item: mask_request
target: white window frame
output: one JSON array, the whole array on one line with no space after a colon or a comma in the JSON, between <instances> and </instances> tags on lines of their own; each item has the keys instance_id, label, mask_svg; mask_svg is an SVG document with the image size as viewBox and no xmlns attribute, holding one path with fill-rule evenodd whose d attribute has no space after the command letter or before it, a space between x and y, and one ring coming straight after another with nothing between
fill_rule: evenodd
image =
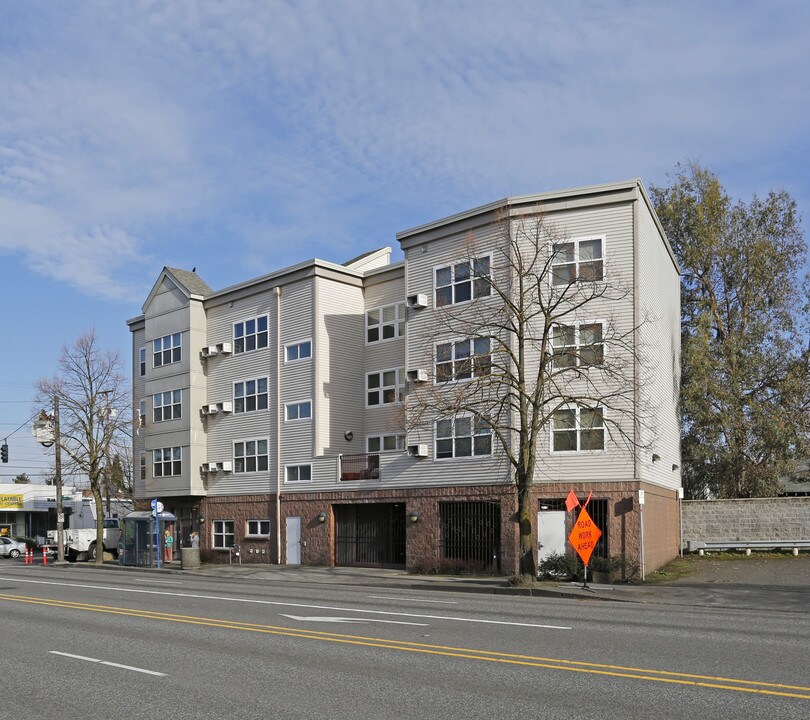
<instances>
[{"instance_id":1,"label":"white window frame","mask_svg":"<svg viewBox=\"0 0 810 720\"><path fill-rule=\"evenodd\" d=\"M365 396L366 408L373 408L382 407L388 405L395 405L401 403L406 381L405 371L404 366L400 368L390 368L383 370L366 373L366 392ZM386 373L394 373L394 384L384 384ZM370 379L375 376L378 378L379 384L375 387L369 387ZM368 400L371 393L376 393L380 402L372 403ZM386 393L393 391L393 399L385 401Z\"/></svg>"},{"instance_id":2,"label":"white window frame","mask_svg":"<svg viewBox=\"0 0 810 720\"><path fill-rule=\"evenodd\" d=\"M139 349L139 376L143 378L146 374L146 346L144 346Z\"/></svg>"},{"instance_id":3,"label":"white window frame","mask_svg":"<svg viewBox=\"0 0 810 720\"><path fill-rule=\"evenodd\" d=\"M298 342L290 343L284 346L284 359L285 363L294 363L312 359L312 339L307 339ZM301 350L305 348L306 347L308 351L306 355L301 355ZM293 353L296 357L290 357Z\"/></svg>"},{"instance_id":4,"label":"white window frame","mask_svg":"<svg viewBox=\"0 0 810 720\"><path fill-rule=\"evenodd\" d=\"M138 414L138 429L145 428L147 420L146 413L146 399L142 399L139 401Z\"/></svg>"},{"instance_id":5,"label":"white window frame","mask_svg":"<svg viewBox=\"0 0 810 720\"><path fill-rule=\"evenodd\" d=\"M244 474L265 473L269 472L270 448L269 438L265 437L250 438L234 441L233 446L233 464L234 474ZM253 467L249 467L252 463Z\"/></svg>"},{"instance_id":6,"label":"white window frame","mask_svg":"<svg viewBox=\"0 0 810 720\"><path fill-rule=\"evenodd\" d=\"M490 297L492 293L491 280L493 271L492 262L492 253L483 253L473 258L463 259L447 264L432 267L434 307L438 308L466 304L475 300ZM469 281L470 287L470 298L457 300L457 291ZM488 264L488 271L485 275L477 274L474 269L476 264L486 260ZM446 302L440 302L438 293L446 288L450 288L450 300ZM449 271L449 282L439 285L438 274L443 271ZM482 284L486 291L479 294L476 290L476 278L488 278ZM462 277L458 279L457 274L465 265L469 267L469 275L465 278L462 271Z\"/></svg>"},{"instance_id":7,"label":"white window frame","mask_svg":"<svg viewBox=\"0 0 810 720\"><path fill-rule=\"evenodd\" d=\"M284 482L291 484L300 484L312 482L312 465L308 463L301 463L303 464L287 465L284 466ZM303 471L303 475L308 475L308 477L301 477Z\"/></svg>"},{"instance_id":8,"label":"white window frame","mask_svg":"<svg viewBox=\"0 0 810 720\"><path fill-rule=\"evenodd\" d=\"M554 369L599 367L604 365L606 349L604 331L605 323L600 320L590 322L584 322L567 325L561 324L553 326L551 330L551 350ZM582 328L599 327L599 343L582 343ZM597 362L583 362L582 357L583 351L589 348L598 348L597 352L601 352L601 360ZM569 329L573 335L571 344L555 345L555 340L559 337L564 340L568 340L557 333ZM561 365L554 358L557 349L565 351L564 356L572 361Z\"/></svg>"},{"instance_id":9,"label":"white window frame","mask_svg":"<svg viewBox=\"0 0 810 720\"><path fill-rule=\"evenodd\" d=\"M366 452L369 454L377 454L389 452L400 452L405 450L406 444L406 438L405 434L397 433L392 433L388 434L384 434L370 435L366 437ZM379 446L376 450L370 446L376 441ZM393 447L385 447L386 443L395 445Z\"/></svg>"},{"instance_id":10,"label":"white window frame","mask_svg":"<svg viewBox=\"0 0 810 720\"><path fill-rule=\"evenodd\" d=\"M153 412L153 422L156 423L174 420L181 419L182 415L182 389L177 389L155 394L152 396Z\"/></svg>"},{"instance_id":11,"label":"white window frame","mask_svg":"<svg viewBox=\"0 0 810 720\"><path fill-rule=\"evenodd\" d=\"M400 302L367 309L365 315L365 336L367 345L391 341L404 337L406 333L407 310L406 303ZM393 319L385 320L385 312L393 309ZM394 334L389 337L384 337L386 330L389 326ZM375 330L378 338L371 340L368 335ZM370 316L377 312L377 322L372 322Z\"/></svg>"},{"instance_id":12,"label":"white window frame","mask_svg":"<svg viewBox=\"0 0 810 720\"><path fill-rule=\"evenodd\" d=\"M311 399L301 401L285 403L284 408L284 416L285 422L299 422L312 420L312 403ZM301 411L307 405L308 415L301 417ZM295 408L296 409L295 413L296 417L290 417L290 411Z\"/></svg>"},{"instance_id":13,"label":"white window frame","mask_svg":"<svg viewBox=\"0 0 810 720\"><path fill-rule=\"evenodd\" d=\"M140 480L145 481L147 477L147 461L146 452L140 452Z\"/></svg>"},{"instance_id":14,"label":"white window frame","mask_svg":"<svg viewBox=\"0 0 810 720\"><path fill-rule=\"evenodd\" d=\"M265 376L236 381L233 383L233 408L234 414L241 414L259 412L266 412L269 408L269 377ZM254 403L255 407L252 409L247 409L249 398L254 398ZM248 393L248 386L251 382L254 386L254 392ZM259 388L263 381L265 390L260 393ZM242 395L238 395L238 387L242 385ZM264 396L264 406L260 408L262 396ZM242 409L239 408L241 402Z\"/></svg>"},{"instance_id":15,"label":"white window frame","mask_svg":"<svg viewBox=\"0 0 810 720\"><path fill-rule=\"evenodd\" d=\"M271 521L268 519L249 519L245 521L245 538L269 538L271 533ZM262 531L266 528L266 532Z\"/></svg>"},{"instance_id":16,"label":"white window frame","mask_svg":"<svg viewBox=\"0 0 810 720\"><path fill-rule=\"evenodd\" d=\"M452 382L467 382L471 380L489 375L492 362L492 338L454 338L434 344L433 356L434 384L444 384ZM439 347L450 346L450 358L439 363ZM445 366L450 364L452 371L449 377L443 377L439 371L439 366ZM476 363L476 359L489 357L489 362L485 365L487 372L475 372L481 368L480 360ZM476 344L487 342L488 348L487 353L476 353ZM465 364L469 370L467 377L459 377L460 371L464 369ZM468 355L463 354L465 344ZM463 353L458 354L459 349Z\"/></svg>"},{"instance_id":17,"label":"white window frame","mask_svg":"<svg viewBox=\"0 0 810 720\"><path fill-rule=\"evenodd\" d=\"M227 550L235 546L235 529L236 525L234 520L212 520L212 548L216 550ZM227 543L227 538L230 538L230 544ZM216 541L220 538L221 542Z\"/></svg>"},{"instance_id":18,"label":"white window frame","mask_svg":"<svg viewBox=\"0 0 810 720\"><path fill-rule=\"evenodd\" d=\"M592 408L581 408L577 406L571 407L560 407L552 416L550 446L550 451L555 454L563 455L580 454L598 454L606 452L606 443L607 439L604 418L604 408L599 406ZM589 428L582 428L581 423L581 414L582 410L593 411L598 411L602 419L602 425ZM602 447L598 448L582 448L582 433L601 431ZM563 433L573 433L576 440L576 447L571 449L555 449L555 437ZM557 429L555 415L560 412L574 412L574 427Z\"/></svg>"},{"instance_id":19,"label":"white window frame","mask_svg":"<svg viewBox=\"0 0 810 720\"><path fill-rule=\"evenodd\" d=\"M244 319L237 322L233 323L233 352L235 355L253 352L269 348L269 316L265 314ZM253 332L248 332L248 324L253 323ZM253 347L248 348L249 338L253 338ZM259 325L262 320L264 323L264 329L260 330ZM237 335L237 328L241 325L241 334Z\"/></svg>"},{"instance_id":20,"label":"white window frame","mask_svg":"<svg viewBox=\"0 0 810 720\"><path fill-rule=\"evenodd\" d=\"M600 282L605 280L606 239L605 233L572 238L552 245L552 251L550 281L553 287L566 287L577 282ZM602 269L600 278L591 279L582 277L580 266L589 263L596 263L598 260L582 260L580 250L582 243L599 241L601 245L601 260ZM559 250L554 249L569 244L573 244L573 258L569 261L557 262ZM572 267L574 274L573 280L557 282L556 268Z\"/></svg>"},{"instance_id":21,"label":"white window frame","mask_svg":"<svg viewBox=\"0 0 810 720\"><path fill-rule=\"evenodd\" d=\"M482 421L477 421L473 415L462 414L448 418L444 418L434 421L434 457L436 461L465 459L485 457L491 457L493 453L493 436L492 429ZM489 450L476 452L476 438L484 438L489 437ZM459 441L470 440L470 453L457 454ZM451 443L451 455L445 455L446 451L442 449L443 456L440 456L439 443L446 443L449 439ZM451 434L439 436L440 426L450 422ZM469 421L470 433L457 434L457 430L460 422L464 426ZM483 439L480 445L484 446Z\"/></svg>"},{"instance_id":22,"label":"white window frame","mask_svg":"<svg viewBox=\"0 0 810 720\"><path fill-rule=\"evenodd\" d=\"M153 368L163 367L169 365L181 362L182 358L182 333L177 332L157 338L152 341L153 353Z\"/></svg>"},{"instance_id":23,"label":"white window frame","mask_svg":"<svg viewBox=\"0 0 810 720\"><path fill-rule=\"evenodd\" d=\"M182 475L182 447L178 446L164 448L157 448L152 451L153 459L153 478L166 477L176 477ZM168 468L170 472L163 472Z\"/></svg>"}]
</instances>

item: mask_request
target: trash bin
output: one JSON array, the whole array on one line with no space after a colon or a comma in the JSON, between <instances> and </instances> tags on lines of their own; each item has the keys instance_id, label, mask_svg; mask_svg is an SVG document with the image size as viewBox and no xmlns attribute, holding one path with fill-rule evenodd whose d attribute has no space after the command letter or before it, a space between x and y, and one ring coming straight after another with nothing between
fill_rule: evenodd
<instances>
[{"instance_id":1,"label":"trash bin","mask_svg":"<svg viewBox=\"0 0 810 720\"><path fill-rule=\"evenodd\" d=\"M200 554L200 547L181 547L181 569L197 569L201 567Z\"/></svg>"}]
</instances>

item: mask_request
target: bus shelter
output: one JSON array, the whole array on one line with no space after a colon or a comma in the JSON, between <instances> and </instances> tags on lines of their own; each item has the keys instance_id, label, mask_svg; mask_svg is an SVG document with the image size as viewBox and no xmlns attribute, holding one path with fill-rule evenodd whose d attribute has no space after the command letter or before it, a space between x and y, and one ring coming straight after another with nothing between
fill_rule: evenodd
<instances>
[{"instance_id":1,"label":"bus shelter","mask_svg":"<svg viewBox=\"0 0 810 720\"><path fill-rule=\"evenodd\" d=\"M166 511L158 513L156 518L154 511L135 511L125 515L121 521L121 531L119 539L119 563L126 566L149 567L161 567L163 563L163 543L164 531L173 527L176 520L175 515Z\"/></svg>"}]
</instances>

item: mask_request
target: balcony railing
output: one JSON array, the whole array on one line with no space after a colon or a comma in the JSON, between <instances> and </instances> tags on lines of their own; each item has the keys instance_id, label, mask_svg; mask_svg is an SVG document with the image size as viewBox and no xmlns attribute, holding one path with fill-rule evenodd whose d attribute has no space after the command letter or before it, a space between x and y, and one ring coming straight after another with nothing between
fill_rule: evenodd
<instances>
[{"instance_id":1,"label":"balcony railing","mask_svg":"<svg viewBox=\"0 0 810 720\"><path fill-rule=\"evenodd\" d=\"M376 453L365 453L361 454L342 455L340 466L340 481L347 481L373 479L379 479L380 475L380 456Z\"/></svg>"}]
</instances>

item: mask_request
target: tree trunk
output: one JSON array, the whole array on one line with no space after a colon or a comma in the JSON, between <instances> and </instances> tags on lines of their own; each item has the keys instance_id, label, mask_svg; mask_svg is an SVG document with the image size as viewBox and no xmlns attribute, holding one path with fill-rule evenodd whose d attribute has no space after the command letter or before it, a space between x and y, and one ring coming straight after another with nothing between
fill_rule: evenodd
<instances>
[{"instance_id":1,"label":"tree trunk","mask_svg":"<svg viewBox=\"0 0 810 720\"><path fill-rule=\"evenodd\" d=\"M532 530L532 519L531 484L528 478L518 478L518 511L520 538L520 575L526 579L534 579L537 575L535 552Z\"/></svg>"},{"instance_id":2,"label":"tree trunk","mask_svg":"<svg viewBox=\"0 0 810 720\"><path fill-rule=\"evenodd\" d=\"M95 564L99 565L103 564L104 548L103 538L104 526L103 520L104 516L103 499L100 486L98 480L94 483L91 482L91 488L95 502L96 514L96 526L97 530L96 539L96 551Z\"/></svg>"}]
</instances>

